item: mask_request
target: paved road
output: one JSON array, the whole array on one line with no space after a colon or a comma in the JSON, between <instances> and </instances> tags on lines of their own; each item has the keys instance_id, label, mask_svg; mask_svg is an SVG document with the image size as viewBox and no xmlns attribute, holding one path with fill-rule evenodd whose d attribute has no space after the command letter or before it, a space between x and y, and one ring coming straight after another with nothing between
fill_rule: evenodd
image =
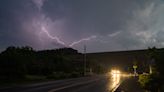
<instances>
[{"instance_id":1,"label":"paved road","mask_svg":"<svg viewBox=\"0 0 164 92\"><path fill-rule=\"evenodd\" d=\"M93 77L89 77L79 78L63 80L51 82L45 83L35 84L31 85L21 86L10 88L0 89L0 92L110 92L112 88L117 84L115 83L113 84L112 80L111 82L111 77L107 76L95 76Z\"/></svg>"},{"instance_id":2,"label":"paved road","mask_svg":"<svg viewBox=\"0 0 164 92\"><path fill-rule=\"evenodd\" d=\"M116 92L145 92L141 87L139 84L140 83L136 81L138 81L138 78L136 77L130 77L132 78L127 78L126 80L121 83L121 84L117 89L117 90L114 91Z\"/></svg>"}]
</instances>

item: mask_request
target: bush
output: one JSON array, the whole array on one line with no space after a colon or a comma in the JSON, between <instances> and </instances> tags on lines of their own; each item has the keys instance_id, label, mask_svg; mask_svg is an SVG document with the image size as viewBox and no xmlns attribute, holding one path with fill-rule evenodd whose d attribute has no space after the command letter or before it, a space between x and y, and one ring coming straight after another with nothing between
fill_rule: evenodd
<instances>
[{"instance_id":1,"label":"bush","mask_svg":"<svg viewBox=\"0 0 164 92\"><path fill-rule=\"evenodd\" d=\"M153 74L149 75L141 74L143 75L139 75L139 80L138 80L140 84L143 88L152 92L158 92L158 91L160 88L160 82L158 76Z\"/></svg>"},{"instance_id":2,"label":"bush","mask_svg":"<svg viewBox=\"0 0 164 92\"><path fill-rule=\"evenodd\" d=\"M147 88L147 83L148 85L151 80L152 80L150 76L150 75L141 74L140 76L139 74L139 80L138 80L141 85L143 88Z\"/></svg>"}]
</instances>

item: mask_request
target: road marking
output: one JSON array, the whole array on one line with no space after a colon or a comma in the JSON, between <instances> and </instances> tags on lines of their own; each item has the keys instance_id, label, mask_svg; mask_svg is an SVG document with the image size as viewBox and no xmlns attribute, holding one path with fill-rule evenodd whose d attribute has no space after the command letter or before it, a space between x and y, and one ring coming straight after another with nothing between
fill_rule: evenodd
<instances>
[{"instance_id":1,"label":"road marking","mask_svg":"<svg viewBox=\"0 0 164 92\"><path fill-rule=\"evenodd\" d=\"M115 92L118 87L119 87L121 83L117 84L111 91L111 92Z\"/></svg>"},{"instance_id":2,"label":"road marking","mask_svg":"<svg viewBox=\"0 0 164 92\"><path fill-rule=\"evenodd\" d=\"M115 86L110 92L115 92L120 85L124 80L123 80Z\"/></svg>"},{"instance_id":3,"label":"road marking","mask_svg":"<svg viewBox=\"0 0 164 92\"><path fill-rule=\"evenodd\" d=\"M81 85L93 82L98 80L100 79L94 79L96 80L92 80L90 81L77 83L65 86L59 88L53 89L47 92L53 92L61 90L72 87Z\"/></svg>"}]
</instances>

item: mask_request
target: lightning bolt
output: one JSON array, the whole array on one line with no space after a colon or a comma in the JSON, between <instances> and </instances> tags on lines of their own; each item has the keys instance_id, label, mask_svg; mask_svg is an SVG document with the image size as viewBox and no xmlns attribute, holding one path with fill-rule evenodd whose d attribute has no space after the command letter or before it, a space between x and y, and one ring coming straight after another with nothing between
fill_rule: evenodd
<instances>
[{"instance_id":1,"label":"lightning bolt","mask_svg":"<svg viewBox=\"0 0 164 92\"><path fill-rule=\"evenodd\" d=\"M52 36L46 28L44 24L43 26L42 23L40 26L41 30L42 31L38 34L41 35L41 33L45 33L50 39L56 40L56 42L66 47L74 47L72 46L82 43L80 42L88 41L92 39L94 39L98 37L94 35L86 38L83 38L77 41L75 41L70 44L66 45L66 43L62 41L56 36ZM44 4L44 2L47 0L32 0L37 7L40 13L43 14L41 13L42 7ZM44 18L43 16L43 20L45 20L45 16ZM43 21L45 22L47 21Z\"/></svg>"},{"instance_id":2,"label":"lightning bolt","mask_svg":"<svg viewBox=\"0 0 164 92\"><path fill-rule=\"evenodd\" d=\"M83 38L77 41L72 42L72 43L67 46L66 46L65 42L61 41L57 36L54 36L50 35L50 34L44 26L41 26L41 30L43 30L39 33L42 34L40 33L45 33L49 38L57 41L57 43L58 43L65 46L66 47L74 47L72 46L82 43L80 42L88 41L92 39L94 39L98 37L94 35L86 38Z\"/></svg>"},{"instance_id":3,"label":"lightning bolt","mask_svg":"<svg viewBox=\"0 0 164 92\"><path fill-rule=\"evenodd\" d=\"M73 47L73 46L78 44L84 41L89 41L89 40L97 38L97 36L93 35L93 36L86 38L81 39L70 44L69 47Z\"/></svg>"},{"instance_id":4,"label":"lightning bolt","mask_svg":"<svg viewBox=\"0 0 164 92\"><path fill-rule=\"evenodd\" d=\"M60 44L64 45L65 47L65 43L62 41L56 36L51 36L49 32L48 32L44 26L41 26L41 28L42 32L46 33L48 37L54 40L55 40Z\"/></svg>"}]
</instances>

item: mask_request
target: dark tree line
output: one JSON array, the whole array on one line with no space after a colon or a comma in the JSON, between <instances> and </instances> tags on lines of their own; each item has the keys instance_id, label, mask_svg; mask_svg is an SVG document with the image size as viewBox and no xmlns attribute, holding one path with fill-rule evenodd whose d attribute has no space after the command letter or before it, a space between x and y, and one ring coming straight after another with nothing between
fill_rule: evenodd
<instances>
[{"instance_id":1,"label":"dark tree line","mask_svg":"<svg viewBox=\"0 0 164 92\"><path fill-rule=\"evenodd\" d=\"M25 47L9 47L4 51L0 53L0 80L10 80L25 79L27 75L46 76L46 78L57 78L74 77L78 77L83 76L84 69L83 64L83 54L79 53L78 52L78 51L71 48L64 48L51 50L47 50L37 51L33 50L33 48L27 46ZM92 64L95 68L96 64Z\"/></svg>"}]
</instances>

